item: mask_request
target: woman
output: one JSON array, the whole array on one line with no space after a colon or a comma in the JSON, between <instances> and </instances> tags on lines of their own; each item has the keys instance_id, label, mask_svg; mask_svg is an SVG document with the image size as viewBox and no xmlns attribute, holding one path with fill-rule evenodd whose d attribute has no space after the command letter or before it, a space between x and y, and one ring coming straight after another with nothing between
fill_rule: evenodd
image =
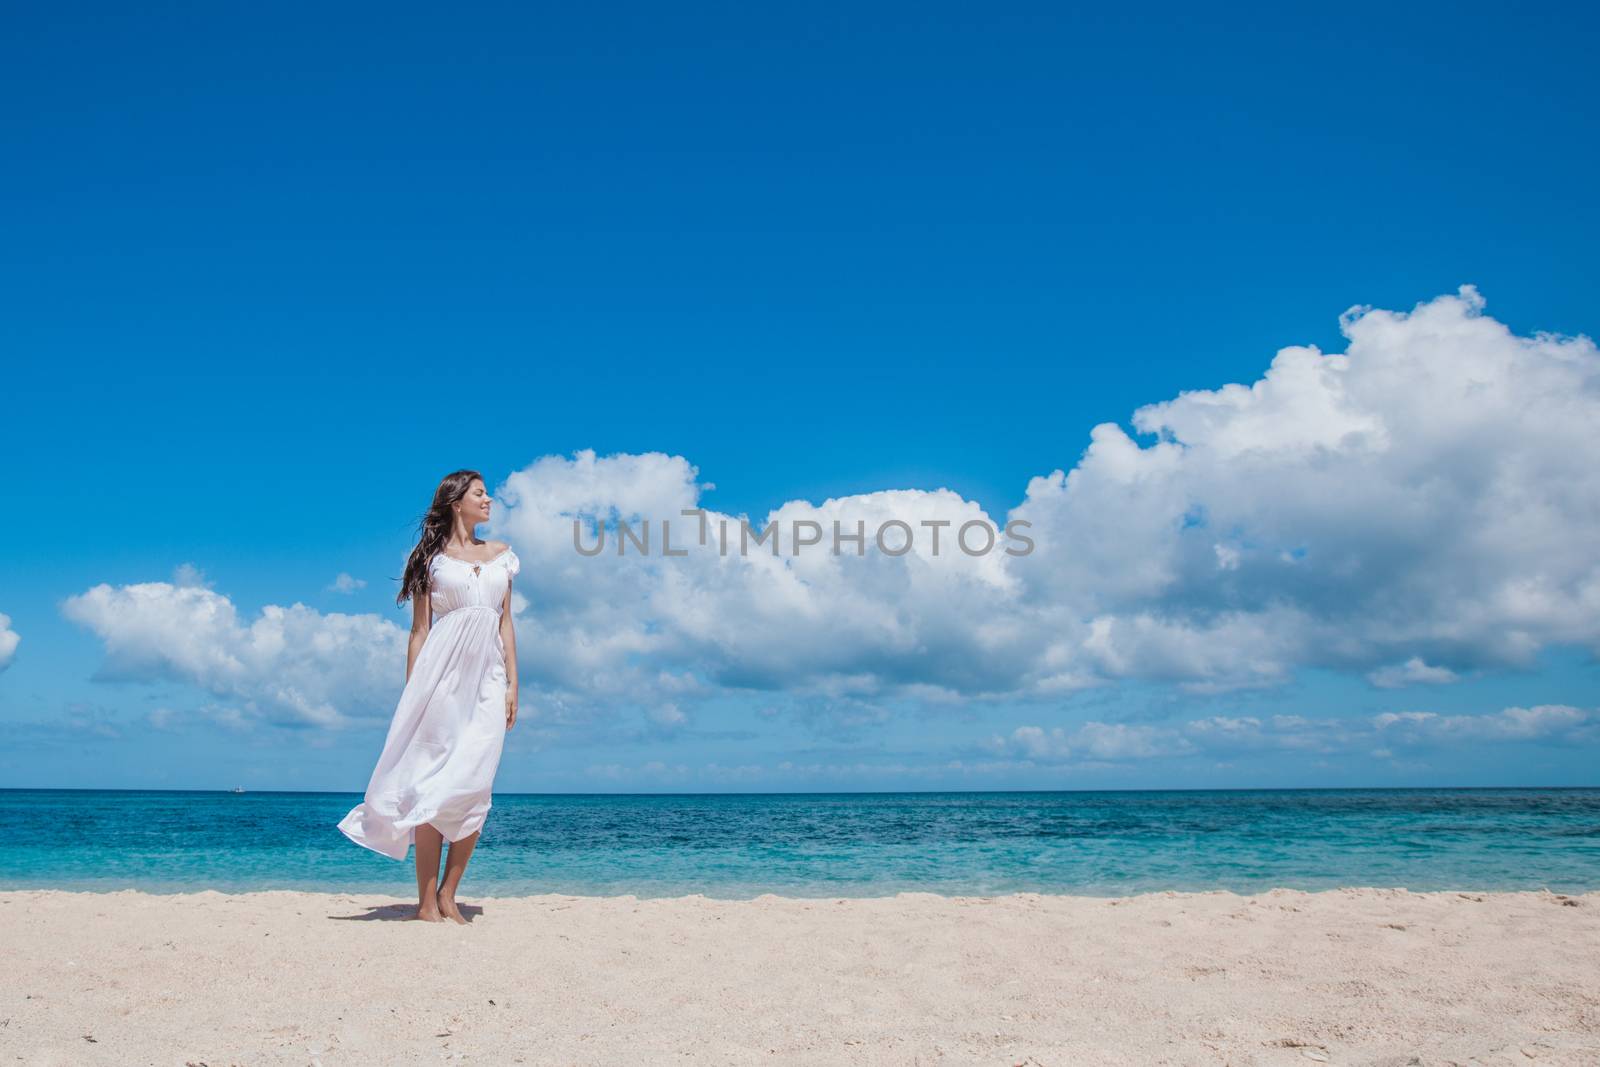
<instances>
[{"instance_id":1,"label":"woman","mask_svg":"<svg viewBox=\"0 0 1600 1067\"><path fill-rule=\"evenodd\" d=\"M418 893L417 920L465 923L454 898L491 804L491 790L506 732L516 723L518 690L514 631L509 608L511 581L521 565L508 544L478 540L473 529L490 518L490 498L477 471L463 470L447 475L438 487L405 570L397 603L413 598L414 613L408 651L407 678L365 798L337 825L354 842L401 861L414 842ZM451 841L443 881L439 879L442 839Z\"/></svg>"}]
</instances>

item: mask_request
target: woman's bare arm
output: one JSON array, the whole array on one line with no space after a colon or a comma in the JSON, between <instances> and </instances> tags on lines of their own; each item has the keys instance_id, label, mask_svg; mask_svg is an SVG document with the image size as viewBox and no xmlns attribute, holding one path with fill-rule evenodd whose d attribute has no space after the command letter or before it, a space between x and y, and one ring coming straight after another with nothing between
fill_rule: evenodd
<instances>
[{"instance_id":1,"label":"woman's bare arm","mask_svg":"<svg viewBox=\"0 0 1600 1067\"><path fill-rule=\"evenodd\" d=\"M425 592L413 596L414 607L413 620L410 632L406 670L406 679L409 681L414 664L431 628L431 596Z\"/></svg>"},{"instance_id":2,"label":"woman's bare arm","mask_svg":"<svg viewBox=\"0 0 1600 1067\"><path fill-rule=\"evenodd\" d=\"M515 724L518 707L518 680L515 631L512 617L511 596L513 579L508 576L508 586L500 617L499 630L505 651L506 659L507 690L506 695L506 725L508 730Z\"/></svg>"}]
</instances>

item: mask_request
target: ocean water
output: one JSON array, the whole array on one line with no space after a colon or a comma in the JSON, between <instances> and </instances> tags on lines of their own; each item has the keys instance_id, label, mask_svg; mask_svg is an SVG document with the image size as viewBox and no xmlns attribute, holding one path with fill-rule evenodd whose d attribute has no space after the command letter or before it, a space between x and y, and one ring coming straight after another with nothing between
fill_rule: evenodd
<instances>
[{"instance_id":1,"label":"ocean water","mask_svg":"<svg viewBox=\"0 0 1600 1067\"><path fill-rule=\"evenodd\" d=\"M762 893L810 897L882 896L906 890L970 896L1027 891L1109 896L1153 891L1378 886L1426 890L1600 890L1600 789L1386 790L590 795L497 794L463 885L463 895L574 894L746 898ZM155 892L279 889L414 893L413 865L374 854L343 837L335 823L362 798L354 793L0 790L0 888L139 889Z\"/></svg>"}]
</instances>

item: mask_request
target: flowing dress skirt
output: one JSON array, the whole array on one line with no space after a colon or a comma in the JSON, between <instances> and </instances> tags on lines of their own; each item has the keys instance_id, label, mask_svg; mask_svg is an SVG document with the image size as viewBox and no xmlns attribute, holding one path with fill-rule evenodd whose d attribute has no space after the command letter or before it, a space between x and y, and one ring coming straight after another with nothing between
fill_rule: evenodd
<instances>
[{"instance_id":1,"label":"flowing dress skirt","mask_svg":"<svg viewBox=\"0 0 1600 1067\"><path fill-rule=\"evenodd\" d=\"M504 647L499 637L500 610L485 604L468 604L451 610L433 622L397 705L381 755L361 802L338 823L341 832L358 844L398 860L405 860L419 825L432 824L448 841L459 841L482 828L491 805L492 786L504 745L507 678Z\"/></svg>"}]
</instances>

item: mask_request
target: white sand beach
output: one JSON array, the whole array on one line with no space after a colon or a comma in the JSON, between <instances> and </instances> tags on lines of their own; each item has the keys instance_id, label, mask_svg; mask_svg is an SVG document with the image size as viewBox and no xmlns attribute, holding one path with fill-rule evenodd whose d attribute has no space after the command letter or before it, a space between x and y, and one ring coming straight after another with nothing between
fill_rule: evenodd
<instances>
[{"instance_id":1,"label":"white sand beach","mask_svg":"<svg viewBox=\"0 0 1600 1067\"><path fill-rule=\"evenodd\" d=\"M285 892L184 894L1 891L0 1063L45 1064L610 1064L1164 1064L1289 1065L1600 1064L1600 894L1362 891L1160 894L1114 899L1023 894L989 898L905 894L877 899L545 897L466 898L471 925L417 923L401 898Z\"/></svg>"}]
</instances>

